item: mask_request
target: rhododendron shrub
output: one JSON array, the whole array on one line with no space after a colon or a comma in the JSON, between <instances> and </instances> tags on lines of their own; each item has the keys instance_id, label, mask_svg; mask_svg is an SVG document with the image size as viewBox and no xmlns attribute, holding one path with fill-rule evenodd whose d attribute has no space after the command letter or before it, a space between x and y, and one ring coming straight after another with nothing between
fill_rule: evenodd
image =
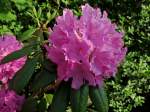
<instances>
[{"instance_id":1,"label":"rhododendron shrub","mask_svg":"<svg viewBox=\"0 0 150 112\"><path fill-rule=\"evenodd\" d=\"M123 33L116 31L117 28L115 24L111 23L110 19L108 19L107 14L105 11L101 13L100 9L94 9L87 4L84 6L82 6L82 15L79 20L76 16L74 16L72 11L66 8L63 12L63 16L59 16L56 21L58 23L54 26L53 31L49 38L49 40L51 45L48 49L47 47L48 54L48 58L58 65L57 74L58 72L58 80L63 80L68 81L70 78L72 81L72 88L79 89L83 84L87 83L92 86L101 85L104 79L115 75L117 71L117 67L124 58L126 52L126 48L124 48L124 45L122 37L123 37Z\"/></svg>"},{"instance_id":2,"label":"rhododendron shrub","mask_svg":"<svg viewBox=\"0 0 150 112\"><path fill-rule=\"evenodd\" d=\"M21 43L13 36L9 35L4 35L0 37L0 79L1 83L0 96L0 112L8 112L6 111L15 112L66 112L69 107L73 112L87 112L91 107L98 112L108 112L108 105L106 93L104 89L104 80L111 77L114 77L117 72L117 68L123 60L125 56L127 50L124 46L123 37L123 33L118 31L116 24L111 22L110 18L109 20L106 10L102 12L99 8L92 8L90 5L86 4L81 7L82 12L80 17L75 16L72 10L68 9L63 9L63 15L56 18L56 23L53 28L47 27L48 24L51 19L48 12L47 15L49 20L45 22L47 23L40 22L39 17L42 11L40 8L37 12L35 7L32 13L28 12L29 15L34 15L33 18L38 24L38 28L26 30L20 37Z\"/></svg>"},{"instance_id":3,"label":"rhododendron shrub","mask_svg":"<svg viewBox=\"0 0 150 112\"><path fill-rule=\"evenodd\" d=\"M123 33L117 31L117 27L116 24L112 23L108 17L105 11L102 13L99 8L95 9L87 4L82 7L82 14L80 18L76 17L73 13L72 10L66 9L63 11L63 15L58 17L56 20L57 23L54 25L52 33L49 37L49 41L50 45L46 47L47 51L47 55L50 60L57 64L57 81L64 81L71 85L71 99L72 111L76 112L81 111L86 111L86 108L82 107L83 103L86 107L88 96L88 92L93 103L97 111L108 112L106 97L103 87L103 83L104 79L110 77L115 76L116 72L117 72L117 68L121 62L124 58L127 50L124 46L123 37ZM52 111L58 111L57 107L54 105L52 105ZM53 104L57 103L57 99L58 98L54 97ZM84 95L84 98L81 96Z\"/></svg>"}]
</instances>

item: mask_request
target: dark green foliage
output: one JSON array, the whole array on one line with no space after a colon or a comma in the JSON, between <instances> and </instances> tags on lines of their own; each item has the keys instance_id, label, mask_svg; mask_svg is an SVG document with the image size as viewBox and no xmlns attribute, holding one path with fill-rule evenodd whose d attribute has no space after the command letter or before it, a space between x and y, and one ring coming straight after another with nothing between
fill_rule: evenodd
<instances>
[{"instance_id":1,"label":"dark green foliage","mask_svg":"<svg viewBox=\"0 0 150 112\"><path fill-rule=\"evenodd\" d=\"M38 91L43 88L47 86L54 81L55 81L56 77L56 75L55 74L51 74L48 70L44 69L42 70L38 73L33 81L32 86L31 84L31 89L34 91Z\"/></svg>"},{"instance_id":2,"label":"dark green foliage","mask_svg":"<svg viewBox=\"0 0 150 112\"><path fill-rule=\"evenodd\" d=\"M37 106L38 102L37 104L37 99L31 97L27 99L26 100L24 103L23 107L22 108L22 112L37 112Z\"/></svg>"},{"instance_id":3,"label":"dark green foliage","mask_svg":"<svg viewBox=\"0 0 150 112\"><path fill-rule=\"evenodd\" d=\"M90 96L91 100L92 101L95 108L95 110L97 110L99 112L108 112L108 103L107 96L103 87L90 87L90 91L88 92L90 92Z\"/></svg>"},{"instance_id":4,"label":"dark green foliage","mask_svg":"<svg viewBox=\"0 0 150 112\"><path fill-rule=\"evenodd\" d=\"M30 79L31 79L32 75L33 75L37 60L37 57L33 58L35 59L28 59L26 63L20 71L18 71L14 77L10 82L9 87L14 90L18 92L22 91L22 89L24 89L27 85L28 84Z\"/></svg>"},{"instance_id":5,"label":"dark green foliage","mask_svg":"<svg viewBox=\"0 0 150 112\"><path fill-rule=\"evenodd\" d=\"M39 103L38 106L38 112L42 112L46 110L47 108L47 102L45 98L42 98Z\"/></svg>"},{"instance_id":6,"label":"dark green foliage","mask_svg":"<svg viewBox=\"0 0 150 112\"><path fill-rule=\"evenodd\" d=\"M51 108L50 112L66 112L66 109L69 102L70 88L70 84L63 82L60 86L56 91L56 93L55 93L52 101Z\"/></svg>"},{"instance_id":7,"label":"dark green foliage","mask_svg":"<svg viewBox=\"0 0 150 112\"><path fill-rule=\"evenodd\" d=\"M86 85L82 86L79 90L76 90L72 89L71 92L71 97L70 95L71 99L71 106L72 112L86 112L87 110L88 97L89 93L89 87Z\"/></svg>"},{"instance_id":8,"label":"dark green foliage","mask_svg":"<svg viewBox=\"0 0 150 112\"><path fill-rule=\"evenodd\" d=\"M7 12L11 10L11 5L9 1L10 0L0 0L0 11L3 12L1 11Z\"/></svg>"},{"instance_id":9,"label":"dark green foliage","mask_svg":"<svg viewBox=\"0 0 150 112\"><path fill-rule=\"evenodd\" d=\"M149 78L150 72L150 46L150 27L149 29L150 21L150 15L149 17L150 9L150 1L148 0L134 1L117 1L113 0L119 4L119 6L113 6L111 10L111 14L113 19L119 23L120 27L120 28L124 30L125 34L125 44L127 45L128 49L128 53L126 57L126 59L122 65L119 69L116 80L112 80L107 82L107 85L109 93L109 105L112 110L116 112L129 112L133 111L134 112L134 108L144 105L144 103L148 97L150 95L148 95L150 91L150 76ZM145 112L149 110L144 110L141 106L141 108L140 112ZM124 8L121 10L117 10L117 8L121 8L122 7ZM131 6L129 7L124 7L126 6Z\"/></svg>"}]
</instances>

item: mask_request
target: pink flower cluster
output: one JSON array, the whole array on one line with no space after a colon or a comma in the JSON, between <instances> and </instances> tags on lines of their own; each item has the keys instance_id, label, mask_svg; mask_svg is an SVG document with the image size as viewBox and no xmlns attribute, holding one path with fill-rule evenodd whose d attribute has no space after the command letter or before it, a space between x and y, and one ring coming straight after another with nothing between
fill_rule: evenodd
<instances>
[{"instance_id":1,"label":"pink flower cluster","mask_svg":"<svg viewBox=\"0 0 150 112\"><path fill-rule=\"evenodd\" d=\"M26 58L27 57L23 57L23 58L18 59L7 63L5 64L0 65L0 80L2 83L2 88L0 88L0 112L19 112L21 109L21 107L25 99L24 100L24 96L20 96L18 95L13 91L8 90L8 89L7 85L10 79L12 79L16 72L21 69L24 64L25 64ZM18 42L15 37L10 35L5 35L0 37L0 62L4 57L13 52L22 48L22 43Z\"/></svg>"},{"instance_id":2,"label":"pink flower cluster","mask_svg":"<svg viewBox=\"0 0 150 112\"><path fill-rule=\"evenodd\" d=\"M20 96L18 95L13 91L3 89L1 90L0 91L0 112L19 112L21 109L22 104L23 106L24 100L24 96Z\"/></svg>"},{"instance_id":3,"label":"pink flower cluster","mask_svg":"<svg viewBox=\"0 0 150 112\"><path fill-rule=\"evenodd\" d=\"M25 63L26 59L26 57L24 57L19 59L18 59L5 64L0 65L0 81L5 85L7 85L8 81L13 78L13 77L18 70L20 70ZM9 54L13 52L22 48L22 44L18 41L17 41L15 37L11 35L3 35L5 36L1 36L0 39L0 63L2 59Z\"/></svg>"},{"instance_id":4,"label":"pink flower cluster","mask_svg":"<svg viewBox=\"0 0 150 112\"><path fill-rule=\"evenodd\" d=\"M117 71L117 67L119 64L124 58L127 50L124 47L124 43L122 38L124 34L115 30L117 29L116 25L111 23L110 19L108 19L107 14L104 10L103 15L98 7L96 10L87 4L83 6L82 7L82 15L79 19L75 16L74 16L72 11L66 8L63 12L63 16L59 16L57 19L57 24L54 26L53 31L49 37L50 47L47 46L46 48L48 52L48 58L58 65L57 71L58 76L58 80L63 80L68 81L70 78L72 81L72 88L79 89L83 84L87 83L92 86L101 85L104 79L109 77L114 76Z\"/></svg>"}]
</instances>

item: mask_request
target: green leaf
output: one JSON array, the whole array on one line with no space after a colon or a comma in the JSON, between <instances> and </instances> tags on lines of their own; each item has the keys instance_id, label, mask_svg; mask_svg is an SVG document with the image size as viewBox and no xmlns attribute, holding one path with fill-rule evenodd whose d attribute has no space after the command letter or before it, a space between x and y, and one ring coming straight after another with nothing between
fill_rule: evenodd
<instances>
[{"instance_id":1,"label":"green leaf","mask_svg":"<svg viewBox=\"0 0 150 112\"><path fill-rule=\"evenodd\" d=\"M81 90L76 90L72 89L71 92L71 106L72 112L86 112L87 110L88 95L89 91L89 87L86 85L83 86L79 89Z\"/></svg>"},{"instance_id":2,"label":"green leaf","mask_svg":"<svg viewBox=\"0 0 150 112\"><path fill-rule=\"evenodd\" d=\"M32 10L35 17L38 18L38 15L35 7L33 7L33 10Z\"/></svg>"},{"instance_id":3,"label":"green leaf","mask_svg":"<svg viewBox=\"0 0 150 112\"><path fill-rule=\"evenodd\" d=\"M54 1L59 5L57 6L60 6L60 2L62 1L59 0Z\"/></svg>"},{"instance_id":4,"label":"green leaf","mask_svg":"<svg viewBox=\"0 0 150 112\"><path fill-rule=\"evenodd\" d=\"M41 7L39 7L38 12L38 18L40 18L42 13L42 11Z\"/></svg>"},{"instance_id":5,"label":"green leaf","mask_svg":"<svg viewBox=\"0 0 150 112\"><path fill-rule=\"evenodd\" d=\"M55 74L51 74L50 72L45 69L44 69L38 74L37 75L34 81L33 82L31 87L33 91L37 91L41 88L43 88L50 84L52 82L56 79L56 75Z\"/></svg>"},{"instance_id":6,"label":"green leaf","mask_svg":"<svg viewBox=\"0 0 150 112\"><path fill-rule=\"evenodd\" d=\"M45 98L43 97L40 101L38 105L38 112L45 112L47 108L47 103Z\"/></svg>"},{"instance_id":7,"label":"green leaf","mask_svg":"<svg viewBox=\"0 0 150 112\"><path fill-rule=\"evenodd\" d=\"M27 40L32 37L32 36L37 29L35 28L31 28L33 29L30 29L24 32L23 33L20 37L21 37L21 41L23 41Z\"/></svg>"},{"instance_id":8,"label":"green leaf","mask_svg":"<svg viewBox=\"0 0 150 112\"><path fill-rule=\"evenodd\" d=\"M29 82L30 78L31 79L33 72L34 74L34 69L36 65L37 59L39 58L36 57L32 59L28 59L26 63L21 70L19 70L11 81L10 80L9 86L10 88L18 92L19 92L26 87L26 86Z\"/></svg>"},{"instance_id":9,"label":"green leaf","mask_svg":"<svg viewBox=\"0 0 150 112\"><path fill-rule=\"evenodd\" d=\"M70 88L69 84L70 86L70 84L63 82L57 90L54 95L51 106L51 112L66 112L66 108L68 103L69 103Z\"/></svg>"},{"instance_id":10,"label":"green leaf","mask_svg":"<svg viewBox=\"0 0 150 112\"><path fill-rule=\"evenodd\" d=\"M47 105L51 104L53 98L53 94L44 94L44 98L45 96L46 102L49 104Z\"/></svg>"},{"instance_id":11,"label":"green leaf","mask_svg":"<svg viewBox=\"0 0 150 112\"><path fill-rule=\"evenodd\" d=\"M25 103L23 104L21 112L37 112L37 100L35 98L29 97L31 98L26 99Z\"/></svg>"},{"instance_id":12,"label":"green leaf","mask_svg":"<svg viewBox=\"0 0 150 112\"><path fill-rule=\"evenodd\" d=\"M55 74L57 71L57 66L48 59L45 59L43 63L43 68L50 72L51 74Z\"/></svg>"},{"instance_id":13,"label":"green leaf","mask_svg":"<svg viewBox=\"0 0 150 112\"><path fill-rule=\"evenodd\" d=\"M51 20L51 15L50 11L48 12L47 13L47 19L50 20Z\"/></svg>"},{"instance_id":14,"label":"green leaf","mask_svg":"<svg viewBox=\"0 0 150 112\"><path fill-rule=\"evenodd\" d=\"M3 59L0 64L4 64L14 60L18 59L22 57L30 54L33 50L32 46L29 47L28 45L27 47L25 47L10 54L3 58Z\"/></svg>"},{"instance_id":15,"label":"green leaf","mask_svg":"<svg viewBox=\"0 0 150 112\"><path fill-rule=\"evenodd\" d=\"M94 105L96 110L99 112L108 112L108 102L107 97L105 91L103 87L97 88L99 87L90 87L90 91L89 92L91 100Z\"/></svg>"},{"instance_id":16,"label":"green leaf","mask_svg":"<svg viewBox=\"0 0 150 112\"><path fill-rule=\"evenodd\" d=\"M66 5L68 5L70 1L68 0L62 0L60 1Z\"/></svg>"},{"instance_id":17,"label":"green leaf","mask_svg":"<svg viewBox=\"0 0 150 112\"><path fill-rule=\"evenodd\" d=\"M48 22L49 22L54 19L57 15L58 11L57 10L53 10L55 11L51 14L49 10L49 12L47 12L47 16Z\"/></svg>"}]
</instances>

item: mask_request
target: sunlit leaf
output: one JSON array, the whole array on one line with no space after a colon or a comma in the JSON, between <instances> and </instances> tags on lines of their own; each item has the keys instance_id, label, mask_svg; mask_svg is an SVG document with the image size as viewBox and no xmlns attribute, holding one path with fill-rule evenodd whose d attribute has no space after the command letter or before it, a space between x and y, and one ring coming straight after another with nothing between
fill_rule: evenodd
<instances>
[{"instance_id":1,"label":"sunlit leaf","mask_svg":"<svg viewBox=\"0 0 150 112\"><path fill-rule=\"evenodd\" d=\"M32 36L37 29L35 28L31 28L33 29L30 29L24 32L20 35L20 37L22 41L27 40L32 37Z\"/></svg>"}]
</instances>

